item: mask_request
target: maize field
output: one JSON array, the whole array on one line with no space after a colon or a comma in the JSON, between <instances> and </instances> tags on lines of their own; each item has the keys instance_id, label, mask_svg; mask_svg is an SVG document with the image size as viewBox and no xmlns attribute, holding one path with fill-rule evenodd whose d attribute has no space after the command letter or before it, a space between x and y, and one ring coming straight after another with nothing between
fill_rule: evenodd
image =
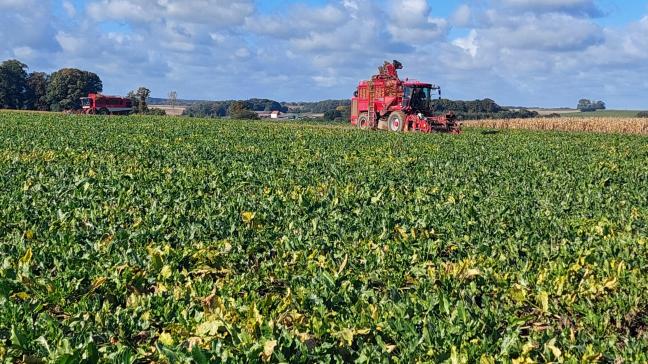
<instances>
[{"instance_id":1,"label":"maize field","mask_svg":"<svg viewBox=\"0 0 648 364\"><path fill-rule=\"evenodd\" d=\"M648 135L648 119L642 118L597 117L591 117L578 116L574 117L548 118L524 119L510 119L490 120L468 121L464 123L468 126L485 128L506 129L521 129L555 131L588 132Z\"/></svg>"},{"instance_id":2,"label":"maize field","mask_svg":"<svg viewBox=\"0 0 648 364\"><path fill-rule=\"evenodd\" d=\"M511 130L489 135L469 128L459 135L370 132L311 124L145 117L112 117L0 112L0 362L113 363L170 362L306 362L413 363L647 362L648 341L648 136L599 134Z\"/></svg>"}]
</instances>

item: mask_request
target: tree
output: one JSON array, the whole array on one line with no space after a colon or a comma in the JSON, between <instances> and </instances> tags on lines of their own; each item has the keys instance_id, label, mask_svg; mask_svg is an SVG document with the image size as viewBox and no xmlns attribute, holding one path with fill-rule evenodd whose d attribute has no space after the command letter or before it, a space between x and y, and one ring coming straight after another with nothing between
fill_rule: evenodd
<instances>
[{"instance_id":1,"label":"tree","mask_svg":"<svg viewBox=\"0 0 648 364\"><path fill-rule=\"evenodd\" d=\"M329 110L325 112L323 117L325 120L332 121L342 117L342 112L336 109L335 109L333 110Z\"/></svg>"},{"instance_id":2,"label":"tree","mask_svg":"<svg viewBox=\"0 0 648 364\"><path fill-rule=\"evenodd\" d=\"M51 110L56 111L75 109L81 108L80 102L80 98L86 96L90 93L97 93L102 91L102 82L98 76L91 72L71 68L67 68L54 72L51 76L48 84L46 96L47 103L50 105Z\"/></svg>"},{"instance_id":3,"label":"tree","mask_svg":"<svg viewBox=\"0 0 648 364\"><path fill-rule=\"evenodd\" d=\"M189 106L184 110L183 115L193 117L223 117L227 115L227 104L224 102L199 102Z\"/></svg>"},{"instance_id":4,"label":"tree","mask_svg":"<svg viewBox=\"0 0 648 364\"><path fill-rule=\"evenodd\" d=\"M128 96L132 101L133 107L135 112L138 113L143 114L148 112L147 100L149 97L151 92L148 88L144 87L140 87L135 91L129 91Z\"/></svg>"},{"instance_id":5,"label":"tree","mask_svg":"<svg viewBox=\"0 0 648 364\"><path fill-rule=\"evenodd\" d=\"M234 101L230 106L228 110L229 115L231 119L248 120L254 120L259 119L258 114L251 110L249 106L245 102L241 101Z\"/></svg>"},{"instance_id":6,"label":"tree","mask_svg":"<svg viewBox=\"0 0 648 364\"><path fill-rule=\"evenodd\" d=\"M0 64L0 108L17 109L21 109L25 107L25 102L27 94L27 74L26 70L28 66L16 60L8 60Z\"/></svg>"},{"instance_id":7,"label":"tree","mask_svg":"<svg viewBox=\"0 0 648 364\"><path fill-rule=\"evenodd\" d=\"M49 110L49 106L46 98L48 81L48 74L41 72L32 72L27 78L27 95L25 104L25 108L33 110L44 111Z\"/></svg>"},{"instance_id":8,"label":"tree","mask_svg":"<svg viewBox=\"0 0 648 364\"><path fill-rule=\"evenodd\" d=\"M253 98L246 101L245 102L248 110L255 111L267 111L265 112L275 111L288 112L287 108L280 104L280 103L273 100Z\"/></svg>"},{"instance_id":9,"label":"tree","mask_svg":"<svg viewBox=\"0 0 648 364\"><path fill-rule=\"evenodd\" d=\"M175 109L175 105L177 100L177 92L175 91L171 91L168 96L169 102L172 107L172 109Z\"/></svg>"},{"instance_id":10,"label":"tree","mask_svg":"<svg viewBox=\"0 0 648 364\"><path fill-rule=\"evenodd\" d=\"M587 99L580 99L576 108L582 111L590 111L592 108L592 104L591 100Z\"/></svg>"},{"instance_id":11,"label":"tree","mask_svg":"<svg viewBox=\"0 0 648 364\"><path fill-rule=\"evenodd\" d=\"M578 103L577 109L578 109L583 112L590 112L598 110L605 110L606 108L605 102L601 101L594 101L587 99L581 99Z\"/></svg>"},{"instance_id":12,"label":"tree","mask_svg":"<svg viewBox=\"0 0 648 364\"><path fill-rule=\"evenodd\" d=\"M341 113L341 118L344 120L350 120L351 108L350 106L339 106L335 109Z\"/></svg>"}]
</instances>

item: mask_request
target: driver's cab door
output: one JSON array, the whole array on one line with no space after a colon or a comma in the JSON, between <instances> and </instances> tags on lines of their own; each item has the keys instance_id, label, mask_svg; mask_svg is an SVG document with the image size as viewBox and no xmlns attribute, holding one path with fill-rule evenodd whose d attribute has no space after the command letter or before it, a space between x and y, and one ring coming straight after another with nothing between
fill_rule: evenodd
<instances>
[{"instance_id":1,"label":"driver's cab door","mask_svg":"<svg viewBox=\"0 0 648 364\"><path fill-rule=\"evenodd\" d=\"M403 92L402 107L405 108L409 107L413 91L413 88L411 87L404 87Z\"/></svg>"}]
</instances>

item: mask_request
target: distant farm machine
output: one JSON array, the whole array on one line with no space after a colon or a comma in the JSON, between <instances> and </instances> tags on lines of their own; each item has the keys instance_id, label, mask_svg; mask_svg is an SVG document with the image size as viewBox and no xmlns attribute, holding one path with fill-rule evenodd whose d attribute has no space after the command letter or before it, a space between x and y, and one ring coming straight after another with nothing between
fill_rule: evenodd
<instances>
[{"instance_id":1,"label":"distant farm machine","mask_svg":"<svg viewBox=\"0 0 648 364\"><path fill-rule=\"evenodd\" d=\"M363 130L372 129L379 129L397 132L414 131L427 133L434 132L460 133L461 126L454 114L450 112L435 116L430 109L433 92L441 96L441 88L436 85L407 79L403 81L399 78L397 70L402 68L402 64L395 60L391 63L387 62L379 68L379 72L369 80L361 81L352 99L351 114L351 124Z\"/></svg>"},{"instance_id":2,"label":"distant farm machine","mask_svg":"<svg viewBox=\"0 0 648 364\"><path fill-rule=\"evenodd\" d=\"M86 97L81 98L81 104L83 113L88 114L92 114L109 115L113 114L120 115L125 115L130 114L133 110L131 99L117 96L109 96L96 93L91 93Z\"/></svg>"}]
</instances>

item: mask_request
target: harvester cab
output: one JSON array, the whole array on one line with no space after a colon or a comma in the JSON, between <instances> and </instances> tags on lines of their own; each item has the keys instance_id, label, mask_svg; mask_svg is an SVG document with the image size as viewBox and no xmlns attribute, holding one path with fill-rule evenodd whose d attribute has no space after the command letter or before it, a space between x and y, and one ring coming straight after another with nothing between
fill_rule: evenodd
<instances>
[{"instance_id":1,"label":"harvester cab","mask_svg":"<svg viewBox=\"0 0 648 364\"><path fill-rule=\"evenodd\" d=\"M431 106L432 99L436 93L440 99L440 87L435 85L430 85L428 86L405 86L403 92L403 107L406 108L411 107L414 111L423 112L428 112Z\"/></svg>"},{"instance_id":2,"label":"harvester cab","mask_svg":"<svg viewBox=\"0 0 648 364\"><path fill-rule=\"evenodd\" d=\"M391 62L386 62L378 68L378 73L369 80L361 81L352 99L351 123L361 129L383 129L393 131L445 132L460 133L460 124L452 113L436 116L431 111L432 98L436 96L441 97L441 88L434 84L421 82L407 79L403 82L398 75L398 70L403 68L401 63L395 60Z\"/></svg>"}]
</instances>

